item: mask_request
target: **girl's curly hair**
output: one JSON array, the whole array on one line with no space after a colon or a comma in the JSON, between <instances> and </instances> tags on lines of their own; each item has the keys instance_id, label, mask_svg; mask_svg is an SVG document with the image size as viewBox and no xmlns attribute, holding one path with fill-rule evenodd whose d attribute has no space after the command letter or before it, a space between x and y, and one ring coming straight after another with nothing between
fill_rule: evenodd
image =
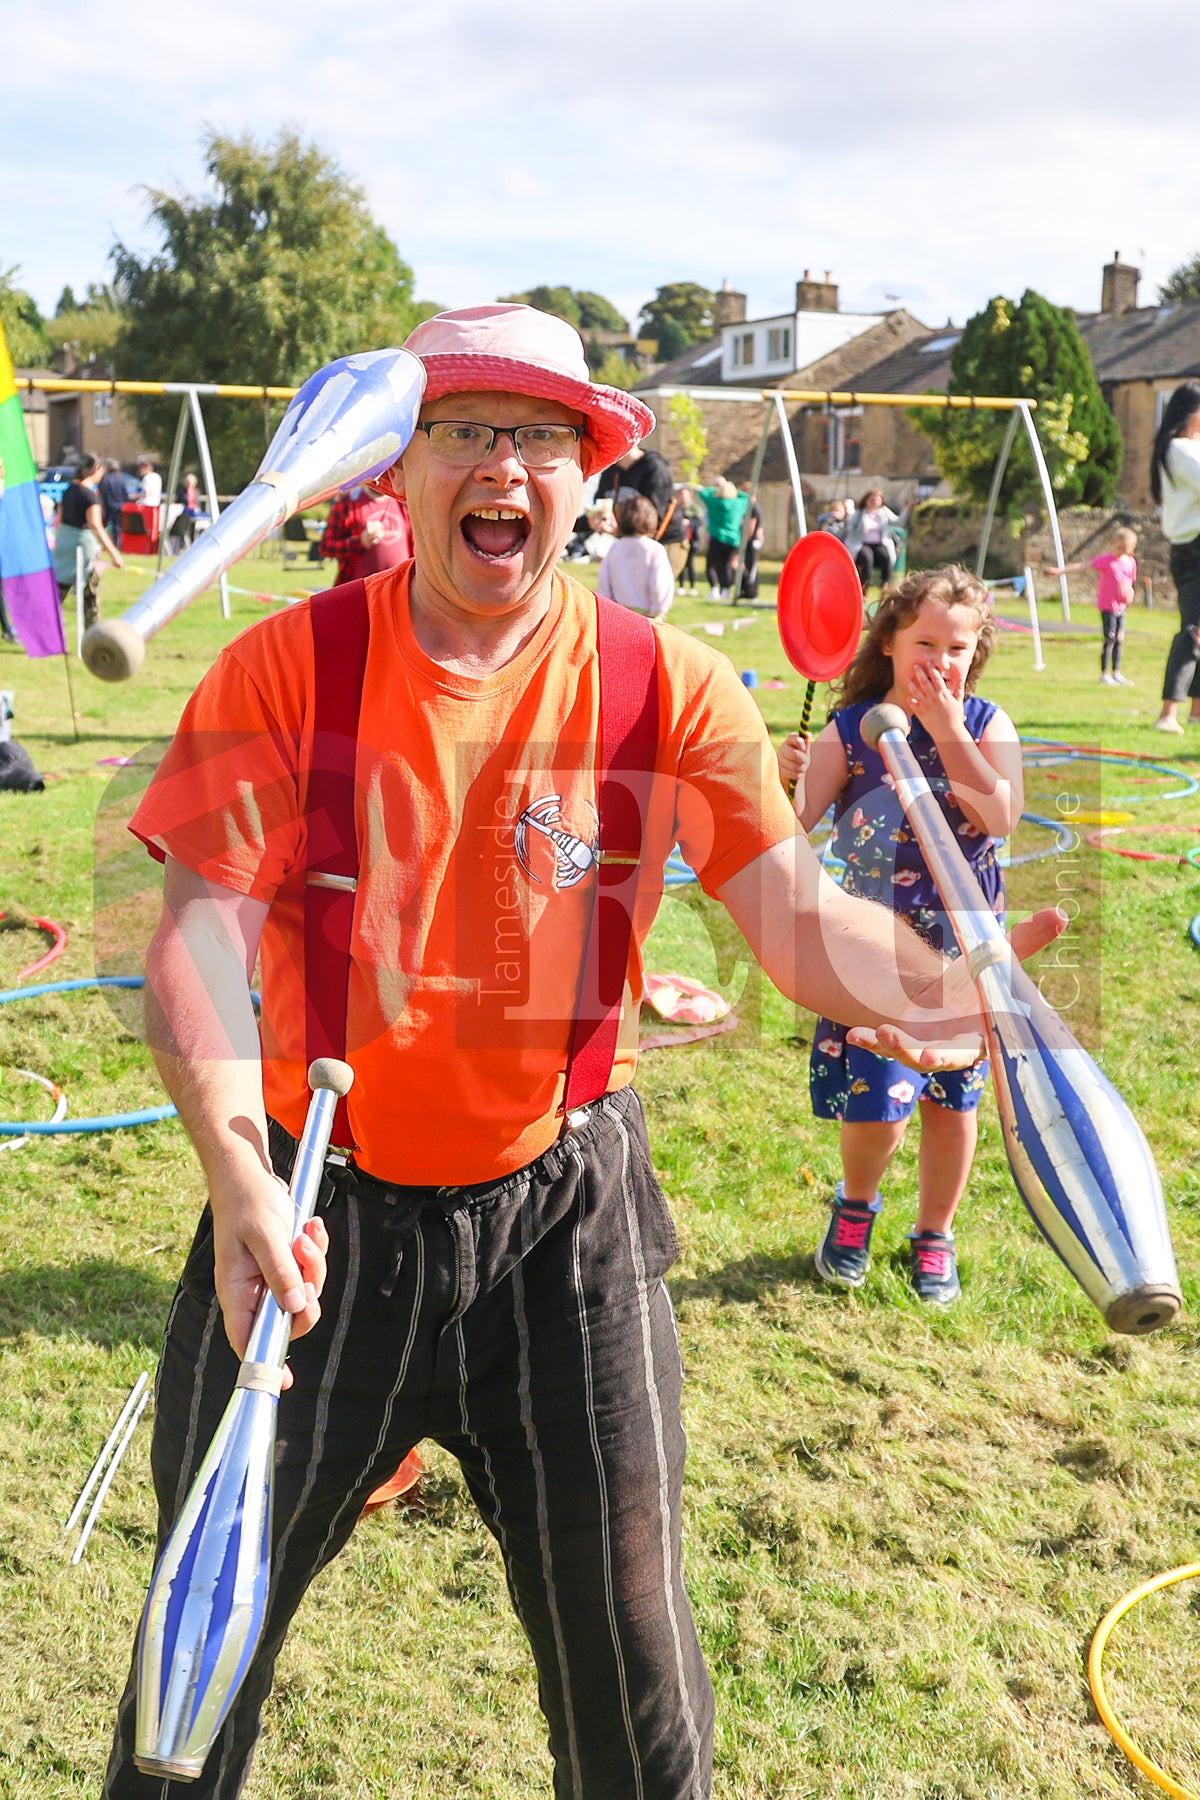
<instances>
[{"instance_id":1,"label":"girl's curly hair","mask_svg":"<svg viewBox=\"0 0 1200 1800\"><path fill-rule=\"evenodd\" d=\"M951 564L939 569L916 572L884 591L863 641L841 685L835 705L844 707L879 698L892 687L892 659L883 646L895 631L909 625L916 617L926 599L949 606L963 605L978 617L978 642L965 684L966 693L972 693L991 652L997 630L989 592L982 582L959 565Z\"/></svg>"}]
</instances>

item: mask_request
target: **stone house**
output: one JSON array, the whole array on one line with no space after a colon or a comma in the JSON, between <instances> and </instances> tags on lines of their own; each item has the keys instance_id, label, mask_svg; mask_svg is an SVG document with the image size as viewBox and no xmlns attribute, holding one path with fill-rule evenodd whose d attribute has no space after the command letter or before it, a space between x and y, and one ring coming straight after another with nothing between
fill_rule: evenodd
<instances>
[{"instance_id":1,"label":"stone house","mask_svg":"<svg viewBox=\"0 0 1200 1800\"><path fill-rule=\"evenodd\" d=\"M671 397L681 389L699 389L709 447L700 478L706 484L721 474L748 483L770 405L759 398L759 391L775 388L832 391L870 388L863 372L936 335L901 307L882 313L843 313L829 271L821 282L806 272L795 288L795 307L786 314L747 319L745 295L725 284L714 300L715 336L658 369L633 389L655 412L659 424L649 441L678 469L682 460L678 432L669 415ZM908 424L902 408L870 408L786 402L807 504L880 486L892 504L942 490L928 442ZM796 521L782 444L776 428L768 439L760 482L768 554L780 554L796 535Z\"/></svg>"},{"instance_id":2,"label":"stone house","mask_svg":"<svg viewBox=\"0 0 1200 1800\"><path fill-rule=\"evenodd\" d=\"M146 448L131 410L121 395L102 392L49 393L44 396L48 404L48 463L58 463L68 459L67 454L89 452L100 458L113 458L130 473L134 470L137 456ZM92 380L111 379L111 369L100 363L91 363L58 371L73 378Z\"/></svg>"},{"instance_id":3,"label":"stone house","mask_svg":"<svg viewBox=\"0 0 1200 1800\"><path fill-rule=\"evenodd\" d=\"M49 463L49 415L48 396L45 392L22 387L22 381L33 375L48 376L53 372L39 369L14 370L14 380L20 396L22 415L34 463L40 468Z\"/></svg>"},{"instance_id":4,"label":"stone house","mask_svg":"<svg viewBox=\"0 0 1200 1800\"><path fill-rule=\"evenodd\" d=\"M716 297L717 336L656 371L635 389L660 418L651 442L679 466L679 442L667 414L673 390L700 388L710 450L701 479L726 473L742 484L749 480L766 408L745 389L791 388L901 395L946 391L960 328L923 326L902 308L882 315L841 314L834 283L811 281L807 273L796 287L796 314L747 321L744 295L726 287ZM1138 307L1139 271L1116 256L1103 270L1100 311L1075 315L1106 399L1119 422L1125 449L1117 500L1140 514L1151 508L1147 474L1153 440L1167 397L1183 378L1200 375L1200 301ZM931 444L910 422L905 407L788 402L788 414L808 504L878 487L892 506L949 492L938 476ZM795 537L796 525L782 448L776 431L768 441L761 484L769 554L780 554Z\"/></svg>"},{"instance_id":5,"label":"stone house","mask_svg":"<svg viewBox=\"0 0 1200 1800\"><path fill-rule=\"evenodd\" d=\"M1101 311L1076 317L1105 396L1117 419L1124 445L1124 460L1118 487L1119 500L1135 510L1148 510L1153 504L1149 486L1149 468L1153 442L1168 396L1183 379L1200 377L1200 300L1138 307L1137 294L1140 270L1120 263L1119 252L1103 272Z\"/></svg>"},{"instance_id":6,"label":"stone house","mask_svg":"<svg viewBox=\"0 0 1200 1800\"><path fill-rule=\"evenodd\" d=\"M1167 398L1181 380L1200 375L1200 300L1143 307L1136 305L1140 270L1121 262L1118 252L1102 272L1100 310L1075 316L1106 400L1117 418L1124 446L1124 459L1116 497L1120 505L1143 513L1153 506L1147 478L1153 441ZM912 341L902 351L863 371L857 381L862 390L886 393L947 391L952 354L962 332L951 327ZM912 437L918 436L905 419L905 428Z\"/></svg>"}]
</instances>

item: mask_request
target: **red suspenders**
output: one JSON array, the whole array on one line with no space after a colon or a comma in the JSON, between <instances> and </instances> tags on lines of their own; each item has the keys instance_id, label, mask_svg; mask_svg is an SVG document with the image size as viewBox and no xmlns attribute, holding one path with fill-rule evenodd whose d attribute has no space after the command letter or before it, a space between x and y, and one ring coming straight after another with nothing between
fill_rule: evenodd
<instances>
[{"instance_id":1,"label":"red suspenders","mask_svg":"<svg viewBox=\"0 0 1200 1800\"><path fill-rule=\"evenodd\" d=\"M632 930L643 834L657 750L659 718L655 631L646 618L603 598L598 598L598 651L600 667L599 741L596 748L600 864L570 1043L562 1111L567 1112L604 1095L614 1062Z\"/></svg>"},{"instance_id":2,"label":"red suspenders","mask_svg":"<svg viewBox=\"0 0 1200 1800\"><path fill-rule=\"evenodd\" d=\"M646 619L602 598L597 600L600 671L600 723L597 764L600 863L568 1054L562 1111L570 1111L604 1095L613 1067L630 946L642 840L657 747L659 718L655 631ZM354 804L357 729L369 634L365 584L358 580L314 597L310 604L315 660L315 731L308 805L309 874L305 891L304 934L307 1061L321 1055L344 1056L354 901L352 882L360 868ZM353 1142L343 1100L334 1119L333 1142L345 1146Z\"/></svg>"},{"instance_id":3,"label":"red suspenders","mask_svg":"<svg viewBox=\"0 0 1200 1800\"><path fill-rule=\"evenodd\" d=\"M368 647L369 619L364 582L359 580L314 596L309 605L314 645L314 734L307 810L308 868L304 901L305 1066L318 1056L345 1057L355 882L360 869L355 808L355 774L359 714ZM330 1140L341 1147L353 1144L345 1098L339 1099Z\"/></svg>"}]
</instances>

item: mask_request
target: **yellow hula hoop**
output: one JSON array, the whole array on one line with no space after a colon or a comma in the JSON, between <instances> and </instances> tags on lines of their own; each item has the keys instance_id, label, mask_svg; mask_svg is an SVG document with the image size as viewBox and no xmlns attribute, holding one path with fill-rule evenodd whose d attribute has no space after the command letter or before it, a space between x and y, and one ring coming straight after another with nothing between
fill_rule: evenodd
<instances>
[{"instance_id":1,"label":"yellow hula hoop","mask_svg":"<svg viewBox=\"0 0 1200 1800\"><path fill-rule=\"evenodd\" d=\"M1137 1603L1152 1593L1185 1579L1200 1577L1200 1561L1161 1574L1129 1592L1112 1607L1099 1624L1089 1649L1088 1676L1092 1697L1101 1720L1120 1749L1142 1774L1175 1800L1200 1800L1195 1791L1177 1782L1149 1759L1124 1729L1109 1703L1102 1676L1102 1660L1109 1636L1116 1625Z\"/></svg>"}]
</instances>

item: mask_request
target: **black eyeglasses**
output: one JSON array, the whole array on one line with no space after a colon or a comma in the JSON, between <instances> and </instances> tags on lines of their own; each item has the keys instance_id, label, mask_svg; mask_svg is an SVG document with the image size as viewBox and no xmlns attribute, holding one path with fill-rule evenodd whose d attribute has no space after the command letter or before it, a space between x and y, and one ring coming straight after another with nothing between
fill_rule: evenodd
<instances>
[{"instance_id":1,"label":"black eyeglasses","mask_svg":"<svg viewBox=\"0 0 1200 1800\"><path fill-rule=\"evenodd\" d=\"M570 461L584 427L567 424L531 424L514 427L499 427L464 421L439 420L419 423L417 428L427 435L431 451L441 461L463 467L474 467L489 456L498 437L507 435L512 438L517 459L526 467L542 469L560 466Z\"/></svg>"}]
</instances>

